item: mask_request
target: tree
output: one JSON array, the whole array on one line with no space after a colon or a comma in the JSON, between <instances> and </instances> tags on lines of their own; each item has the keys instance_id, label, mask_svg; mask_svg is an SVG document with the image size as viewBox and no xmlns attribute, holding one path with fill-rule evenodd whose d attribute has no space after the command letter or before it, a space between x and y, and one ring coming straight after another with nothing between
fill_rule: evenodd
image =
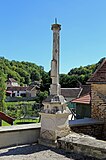
<instances>
[{"instance_id":1,"label":"tree","mask_svg":"<svg viewBox=\"0 0 106 160\"><path fill-rule=\"evenodd\" d=\"M41 105L42 103L42 102L46 97L47 99L48 93L47 91L41 92L40 90L40 94L39 92L36 99Z\"/></svg>"},{"instance_id":2,"label":"tree","mask_svg":"<svg viewBox=\"0 0 106 160\"><path fill-rule=\"evenodd\" d=\"M1 70L0 73L0 111L4 111L5 105L5 91L6 87L5 82L5 77L3 73L2 72ZM1 124L1 119L0 121L0 126Z\"/></svg>"}]
</instances>

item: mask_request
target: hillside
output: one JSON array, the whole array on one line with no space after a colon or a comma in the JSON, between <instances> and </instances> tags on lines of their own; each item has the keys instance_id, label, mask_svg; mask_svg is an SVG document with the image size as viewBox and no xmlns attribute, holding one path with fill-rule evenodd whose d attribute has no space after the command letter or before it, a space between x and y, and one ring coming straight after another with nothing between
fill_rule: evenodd
<instances>
[{"instance_id":1,"label":"hillside","mask_svg":"<svg viewBox=\"0 0 106 160\"><path fill-rule=\"evenodd\" d=\"M49 73L45 72L43 67L30 62L26 62L22 61L23 62L15 61L16 60L8 61L10 60L3 58L5 57L0 57L0 69L5 76L6 80L9 78L13 78L21 85L25 85L25 84L29 85L31 83L35 81L40 81L43 87L45 83L46 84L50 83Z\"/></svg>"},{"instance_id":2,"label":"hillside","mask_svg":"<svg viewBox=\"0 0 106 160\"><path fill-rule=\"evenodd\" d=\"M50 74L47 72L45 72L43 67L30 62L26 62L22 61L23 62L15 61L16 60L8 61L10 60L3 58L5 57L0 57L0 71L5 74L6 80L9 78L13 78L17 80L20 85L25 85L25 84L29 85L31 83L36 81L40 81L41 83L41 89L42 91L47 90L49 90L50 82ZM99 64L103 61L104 58L103 58L96 64L89 65L82 67L82 66L78 68L71 69L69 73L67 74L60 74L60 81L61 87L66 87L64 88L73 87L77 87L81 84L86 84L86 82L91 75L95 70Z\"/></svg>"},{"instance_id":3,"label":"hillside","mask_svg":"<svg viewBox=\"0 0 106 160\"><path fill-rule=\"evenodd\" d=\"M103 57L98 63L85 66L82 67L81 65L79 68L74 68L70 70L68 74L61 74L60 77L60 81L61 87L67 88L74 87L78 87L82 84L84 85L92 74L96 69L102 62L104 59Z\"/></svg>"}]
</instances>

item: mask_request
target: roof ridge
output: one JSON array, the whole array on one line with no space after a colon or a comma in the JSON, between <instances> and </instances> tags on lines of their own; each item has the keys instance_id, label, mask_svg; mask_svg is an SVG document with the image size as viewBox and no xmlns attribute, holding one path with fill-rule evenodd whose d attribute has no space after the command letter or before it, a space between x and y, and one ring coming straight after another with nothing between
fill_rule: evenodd
<instances>
[{"instance_id":1,"label":"roof ridge","mask_svg":"<svg viewBox=\"0 0 106 160\"><path fill-rule=\"evenodd\" d=\"M99 71L103 66L106 62L106 57L100 65L99 65L95 71L88 80L87 83L88 84L91 82L96 82L96 80L92 80ZM106 71L101 71L103 73ZM98 83L98 80L97 81Z\"/></svg>"}]
</instances>

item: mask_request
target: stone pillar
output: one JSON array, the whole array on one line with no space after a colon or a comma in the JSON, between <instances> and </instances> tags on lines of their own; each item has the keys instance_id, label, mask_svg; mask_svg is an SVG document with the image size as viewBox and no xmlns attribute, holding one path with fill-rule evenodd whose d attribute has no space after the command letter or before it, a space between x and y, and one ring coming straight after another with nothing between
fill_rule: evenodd
<instances>
[{"instance_id":1,"label":"stone pillar","mask_svg":"<svg viewBox=\"0 0 106 160\"><path fill-rule=\"evenodd\" d=\"M41 116L41 129L39 143L45 145L54 147L56 146L56 142L59 137L61 137L65 136L70 133L70 129L68 123L68 119L69 113L66 108L67 108L66 105L64 97L60 94L59 73L59 32L62 26L56 23L52 25L53 35L53 57L51 63L51 75L52 83L50 87L50 95L43 101L44 107L44 108L40 114Z\"/></svg>"},{"instance_id":2,"label":"stone pillar","mask_svg":"<svg viewBox=\"0 0 106 160\"><path fill-rule=\"evenodd\" d=\"M60 90L59 77L59 58L60 54L59 56L60 48L59 50L60 40L59 32L61 29L61 25L56 23L54 24L53 24L51 28L53 31L53 51L51 65L51 75L52 83L50 87L50 94L53 95L58 95L60 94Z\"/></svg>"}]
</instances>

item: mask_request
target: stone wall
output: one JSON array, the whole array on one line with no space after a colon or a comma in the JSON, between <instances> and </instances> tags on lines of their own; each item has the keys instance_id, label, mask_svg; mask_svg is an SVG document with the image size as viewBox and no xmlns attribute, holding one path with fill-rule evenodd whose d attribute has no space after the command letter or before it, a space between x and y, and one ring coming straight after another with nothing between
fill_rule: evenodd
<instances>
[{"instance_id":1,"label":"stone wall","mask_svg":"<svg viewBox=\"0 0 106 160\"><path fill-rule=\"evenodd\" d=\"M103 120L105 120L106 122L106 84L91 84L91 114L92 118Z\"/></svg>"},{"instance_id":2,"label":"stone wall","mask_svg":"<svg viewBox=\"0 0 106 160\"><path fill-rule=\"evenodd\" d=\"M98 140L94 138L87 135L80 134L73 132L71 132L68 136L64 137L61 138L57 140L57 147L63 149L67 152L72 154L73 153L75 153L77 155L75 159L83 159L83 160L86 159L86 160L88 159L97 160L101 159L102 160L106 160L106 142L104 141ZM82 155L84 157L78 158L78 157L78 155Z\"/></svg>"},{"instance_id":3,"label":"stone wall","mask_svg":"<svg viewBox=\"0 0 106 160\"><path fill-rule=\"evenodd\" d=\"M29 144L37 142L40 136L40 131L41 125L40 123L36 123L36 124L18 125L8 126L0 127L0 149L6 147L20 145L25 144Z\"/></svg>"},{"instance_id":4,"label":"stone wall","mask_svg":"<svg viewBox=\"0 0 106 160\"><path fill-rule=\"evenodd\" d=\"M103 130L104 134L104 137L106 137L106 84L91 84L91 117L99 120L103 120L105 123L104 132Z\"/></svg>"},{"instance_id":5,"label":"stone wall","mask_svg":"<svg viewBox=\"0 0 106 160\"><path fill-rule=\"evenodd\" d=\"M74 126L71 126L71 131L78 133L82 133L88 135L89 135L98 139L104 139L103 133L104 125L102 124L93 124L91 125Z\"/></svg>"}]
</instances>

